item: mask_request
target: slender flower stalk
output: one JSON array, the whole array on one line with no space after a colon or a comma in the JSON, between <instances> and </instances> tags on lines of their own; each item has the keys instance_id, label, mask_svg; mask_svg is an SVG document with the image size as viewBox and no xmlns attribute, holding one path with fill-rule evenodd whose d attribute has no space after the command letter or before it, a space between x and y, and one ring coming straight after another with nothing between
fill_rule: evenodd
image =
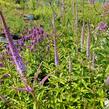
<instances>
[{"instance_id":1,"label":"slender flower stalk","mask_svg":"<svg viewBox=\"0 0 109 109\"><path fill-rule=\"evenodd\" d=\"M38 79L38 77L41 72L41 70L42 62L41 62L35 74L34 73L33 84L33 88L35 84L35 83Z\"/></svg>"},{"instance_id":2,"label":"slender flower stalk","mask_svg":"<svg viewBox=\"0 0 109 109\"><path fill-rule=\"evenodd\" d=\"M57 49L57 43L56 38L57 34L56 33L55 20L55 14L53 10L53 12L52 25L54 38L53 43L54 41L54 53L55 63L56 67L59 63L59 59Z\"/></svg>"},{"instance_id":3,"label":"slender flower stalk","mask_svg":"<svg viewBox=\"0 0 109 109\"><path fill-rule=\"evenodd\" d=\"M9 44L9 48L11 52L13 59L16 65L17 69L21 76L23 76L23 75L25 71L25 66L22 61L22 59L19 54L15 46L12 38L8 28L6 24L5 20L1 11L0 10L0 15L4 26L4 30L6 38Z\"/></svg>"},{"instance_id":4,"label":"slender flower stalk","mask_svg":"<svg viewBox=\"0 0 109 109\"><path fill-rule=\"evenodd\" d=\"M56 67L59 63L59 60L58 55L57 48L56 44L57 46L56 41L56 37L54 37L54 53L55 63Z\"/></svg>"},{"instance_id":5,"label":"slender flower stalk","mask_svg":"<svg viewBox=\"0 0 109 109\"><path fill-rule=\"evenodd\" d=\"M50 4L52 11L53 15L52 13L52 26L54 39L53 41L54 47L54 57L55 65L56 67L59 63L59 60L57 48L57 42L56 38L57 40L56 36L57 36L55 23L56 15L56 13L51 5L52 4Z\"/></svg>"},{"instance_id":6,"label":"slender flower stalk","mask_svg":"<svg viewBox=\"0 0 109 109\"><path fill-rule=\"evenodd\" d=\"M76 0L76 5L75 10L76 10L75 23L75 32L77 36L78 30L78 0Z\"/></svg>"},{"instance_id":7,"label":"slender flower stalk","mask_svg":"<svg viewBox=\"0 0 109 109\"><path fill-rule=\"evenodd\" d=\"M74 33L75 35L75 0L72 0L72 19L73 17L72 22L72 30Z\"/></svg>"},{"instance_id":8,"label":"slender flower stalk","mask_svg":"<svg viewBox=\"0 0 109 109\"><path fill-rule=\"evenodd\" d=\"M13 87L16 91L23 92L32 92L32 89L30 87L26 87L20 88Z\"/></svg>"},{"instance_id":9,"label":"slender flower stalk","mask_svg":"<svg viewBox=\"0 0 109 109\"><path fill-rule=\"evenodd\" d=\"M88 22L88 32L87 41L86 50L86 54L88 60L90 57L90 50L91 38L90 25Z\"/></svg>"},{"instance_id":10,"label":"slender flower stalk","mask_svg":"<svg viewBox=\"0 0 109 109\"><path fill-rule=\"evenodd\" d=\"M74 4L74 0L72 0L72 14L74 17L74 9L75 11Z\"/></svg>"},{"instance_id":11,"label":"slender flower stalk","mask_svg":"<svg viewBox=\"0 0 109 109\"><path fill-rule=\"evenodd\" d=\"M41 80L39 84L42 85L45 83L46 80L47 82L49 75L46 76Z\"/></svg>"},{"instance_id":12,"label":"slender flower stalk","mask_svg":"<svg viewBox=\"0 0 109 109\"><path fill-rule=\"evenodd\" d=\"M55 62L56 67L59 63L59 60L58 55L56 43L56 38L54 38L54 49L55 61Z\"/></svg>"},{"instance_id":13,"label":"slender flower stalk","mask_svg":"<svg viewBox=\"0 0 109 109\"><path fill-rule=\"evenodd\" d=\"M85 27L84 20L83 23L81 33L81 38L80 43L81 41L80 47L81 45L81 52L83 50L84 42L84 35L85 35L84 31Z\"/></svg>"},{"instance_id":14,"label":"slender flower stalk","mask_svg":"<svg viewBox=\"0 0 109 109\"><path fill-rule=\"evenodd\" d=\"M25 85L25 87L27 87L32 88L28 85L27 80L25 76L25 70L26 72L25 66L23 62L21 57L20 56L16 47L14 43L10 33L5 21L5 19L1 11L0 12L0 16L4 26L4 29L5 35L9 45L9 49L11 53L12 57L13 60L16 66L18 72L22 81Z\"/></svg>"},{"instance_id":15,"label":"slender flower stalk","mask_svg":"<svg viewBox=\"0 0 109 109\"><path fill-rule=\"evenodd\" d=\"M74 32L76 37L75 38L76 48L77 53L78 51L78 47L80 42L79 41L80 39L78 37L78 0L76 0L75 5L75 12L74 25Z\"/></svg>"}]
</instances>

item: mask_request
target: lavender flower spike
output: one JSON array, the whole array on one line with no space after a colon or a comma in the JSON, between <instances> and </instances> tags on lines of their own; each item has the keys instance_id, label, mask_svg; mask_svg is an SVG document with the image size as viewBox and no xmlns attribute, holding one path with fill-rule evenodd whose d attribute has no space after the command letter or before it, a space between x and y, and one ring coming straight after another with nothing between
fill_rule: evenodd
<instances>
[{"instance_id":1,"label":"lavender flower spike","mask_svg":"<svg viewBox=\"0 0 109 109\"><path fill-rule=\"evenodd\" d=\"M33 90L30 86L26 86L25 91L26 89L26 91L31 93Z\"/></svg>"},{"instance_id":2,"label":"lavender flower spike","mask_svg":"<svg viewBox=\"0 0 109 109\"><path fill-rule=\"evenodd\" d=\"M0 67L4 67L5 66L1 63L0 62Z\"/></svg>"},{"instance_id":3,"label":"lavender flower spike","mask_svg":"<svg viewBox=\"0 0 109 109\"><path fill-rule=\"evenodd\" d=\"M42 85L46 82L44 81L48 81L47 80L49 76L49 75L45 76L39 83L41 85Z\"/></svg>"},{"instance_id":4,"label":"lavender flower spike","mask_svg":"<svg viewBox=\"0 0 109 109\"><path fill-rule=\"evenodd\" d=\"M56 67L59 63L59 59L57 50L56 37L57 36L56 32L55 19L55 14L53 10L53 12L52 25L54 37L53 44L54 42L54 55L55 61L55 65Z\"/></svg>"},{"instance_id":5,"label":"lavender flower spike","mask_svg":"<svg viewBox=\"0 0 109 109\"><path fill-rule=\"evenodd\" d=\"M107 30L108 27L106 23L102 22L100 22L97 27L96 29L100 31L103 31Z\"/></svg>"},{"instance_id":6,"label":"lavender flower spike","mask_svg":"<svg viewBox=\"0 0 109 109\"><path fill-rule=\"evenodd\" d=\"M84 31L85 27L85 24L83 20L83 23L81 33L81 38L80 42L82 43L80 43L81 49L82 52L84 44L84 40L85 32L84 34L85 29Z\"/></svg>"},{"instance_id":7,"label":"lavender flower spike","mask_svg":"<svg viewBox=\"0 0 109 109\"><path fill-rule=\"evenodd\" d=\"M88 31L87 42L86 49L86 53L87 59L90 59L90 50L91 38L90 28L90 24L88 22Z\"/></svg>"},{"instance_id":8,"label":"lavender flower spike","mask_svg":"<svg viewBox=\"0 0 109 109\"><path fill-rule=\"evenodd\" d=\"M7 26L3 15L1 11L0 12L0 16L4 26L4 30L6 38L8 42L10 51L13 59L16 65L17 69L17 70L22 78L23 75L24 77L24 74L23 74L25 71L25 66L22 61L22 59L19 54L18 51L15 46L12 38Z\"/></svg>"},{"instance_id":9,"label":"lavender flower spike","mask_svg":"<svg viewBox=\"0 0 109 109\"><path fill-rule=\"evenodd\" d=\"M59 60L58 55L56 43L56 39L54 39L54 53L55 57L54 55L55 59L55 65L57 66L59 64Z\"/></svg>"}]
</instances>

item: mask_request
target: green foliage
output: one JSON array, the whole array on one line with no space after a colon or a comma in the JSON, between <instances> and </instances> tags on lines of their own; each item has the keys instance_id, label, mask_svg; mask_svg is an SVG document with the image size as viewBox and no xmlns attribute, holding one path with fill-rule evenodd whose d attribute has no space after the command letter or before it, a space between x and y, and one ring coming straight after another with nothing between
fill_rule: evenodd
<instances>
[{"instance_id":1,"label":"green foliage","mask_svg":"<svg viewBox=\"0 0 109 109\"><path fill-rule=\"evenodd\" d=\"M52 26L51 21L52 23L52 17L53 11L48 2L49 0L43 1L45 0L36 0L38 1L31 0L26 3L22 3L18 5L15 4L14 0L9 1L11 2L5 1L0 1L2 5L2 9L6 18L6 21L9 26L12 33L19 33L23 32L26 28L30 28L36 26L43 25L44 29L46 30L48 34L51 34L50 38L36 45L36 50L32 52L27 48L22 50L20 53L23 58L24 62L26 65L27 70L26 74L30 82L33 79L34 75L37 71L39 64L42 63L38 80L33 83L29 83L34 86L34 93L35 93L34 97L30 94L26 92L19 92L14 88L24 87L23 83L21 82L17 73L12 63L7 56L4 56L4 60L0 60L0 62L3 62L4 66L0 68L0 79L4 73L8 73L12 76L4 80L4 83L0 83L0 108L3 109L104 109L104 101L107 96L105 92L107 90L104 86L104 80L109 72L109 55L108 57L109 51L109 40L108 36L109 34L108 30L103 32L99 32L99 31L95 33L95 29L97 25L100 21L104 20L108 22L108 17L101 17L102 11L101 4L98 3L93 6L90 4L84 4L84 14L83 11L82 3L83 2L79 1L78 8L78 35L75 34L75 15L76 14L72 15L72 5L71 0L65 0L65 11L63 19L60 14L60 8L61 10L60 4L56 4L56 0L52 0L52 6L56 13L56 19L55 23L57 31L57 45L59 57L59 65L56 67L54 64L54 54L53 41ZM88 33L87 30L87 24L90 19L91 23L91 58L88 60L86 57L86 38ZM83 51L79 53L80 43L81 30L82 24L84 18L85 24L85 42ZM24 13L28 14L32 13L37 19L33 21L27 21L29 22L24 21L23 17ZM45 75L49 74L48 82L43 85L40 85L39 82ZM96 55L95 60L95 66L93 69L92 61L92 57L93 51ZM72 62L72 70L73 71L69 72L69 54ZM50 52L46 51L49 43L50 48ZM18 7L23 7L23 9L15 9ZM35 3L38 4L40 5L35 5ZM5 51L3 49L1 52ZM11 7L8 6L11 4Z\"/></svg>"}]
</instances>

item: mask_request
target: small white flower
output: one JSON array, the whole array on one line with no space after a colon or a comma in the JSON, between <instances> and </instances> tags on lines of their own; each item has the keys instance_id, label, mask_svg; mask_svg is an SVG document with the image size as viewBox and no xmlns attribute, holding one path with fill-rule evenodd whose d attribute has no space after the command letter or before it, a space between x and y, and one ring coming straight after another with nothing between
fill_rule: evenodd
<instances>
[{"instance_id":1,"label":"small white flower","mask_svg":"<svg viewBox=\"0 0 109 109\"><path fill-rule=\"evenodd\" d=\"M104 101L105 109L109 109L109 100L107 99Z\"/></svg>"}]
</instances>

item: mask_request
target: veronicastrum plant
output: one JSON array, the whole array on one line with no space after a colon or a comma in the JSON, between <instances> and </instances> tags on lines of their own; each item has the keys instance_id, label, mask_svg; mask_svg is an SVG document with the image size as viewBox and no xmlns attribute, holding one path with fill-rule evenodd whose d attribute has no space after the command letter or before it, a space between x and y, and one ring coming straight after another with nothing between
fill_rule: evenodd
<instances>
[{"instance_id":1,"label":"veronicastrum plant","mask_svg":"<svg viewBox=\"0 0 109 109\"><path fill-rule=\"evenodd\" d=\"M108 73L108 53L109 49L108 44L108 36L104 41L104 36L108 35L104 32L97 32L97 37L96 44L94 39L95 37L93 32L100 21L102 21L100 16L95 15L98 14L93 7L93 4L89 4L84 4L84 17L83 15L83 11L81 7L81 1L64 0L64 10L61 4L63 1L59 1L57 6L57 1L53 1L53 7L57 15L55 21L54 21L57 32L57 38L56 47L58 48L59 64L55 67L54 58L55 60L54 53L54 48L53 37L55 32L50 37L39 43L34 46L34 50L30 50L29 46L20 50L19 54L21 54L24 63L26 67L27 72L26 73L26 77L30 83L30 86L34 86L33 90L34 94L34 97L26 91L23 83L19 79L17 73L16 75L16 70L13 66L13 64L10 64L10 60L1 59L3 60L0 66L0 72L1 70L0 79L2 83L0 90L0 108L7 108L26 109L30 108L47 109L100 109L104 108L104 100L106 94L104 88L104 79ZM37 10L33 10L34 13L40 15L41 18L36 21L34 21L34 25L43 24L45 30L46 30L51 34L53 30L51 21L53 12L49 4L49 0L44 1L38 2L39 3L46 2L47 6L43 5L43 9L39 5ZM88 51L90 47L90 49L90 57L91 58L87 59L86 54L86 47ZM98 10L98 12L101 12L101 9L99 9L100 4L94 4L94 5ZM32 44L30 39L26 43L27 45ZM82 50L83 51L79 50L79 44L81 43ZM74 33L76 27L78 34ZM61 17L60 11L63 11L62 15ZM85 46L88 45L90 41L90 46L91 47ZM4 79L4 74L8 77ZM75 20L78 25L77 27L75 24ZM74 13L72 8L74 4ZM44 82L47 77L48 81ZM89 37L92 40L88 41ZM88 27L88 25L90 18L90 23ZM44 9L48 10L42 11ZM81 42L80 41L81 37L82 38ZM77 42L79 42L77 47ZM11 23L9 26L11 27ZM79 16L72 16L77 15ZM8 56L5 57L8 58ZM102 39L103 36L103 41ZM84 44L83 42L84 39Z\"/></svg>"}]
</instances>

